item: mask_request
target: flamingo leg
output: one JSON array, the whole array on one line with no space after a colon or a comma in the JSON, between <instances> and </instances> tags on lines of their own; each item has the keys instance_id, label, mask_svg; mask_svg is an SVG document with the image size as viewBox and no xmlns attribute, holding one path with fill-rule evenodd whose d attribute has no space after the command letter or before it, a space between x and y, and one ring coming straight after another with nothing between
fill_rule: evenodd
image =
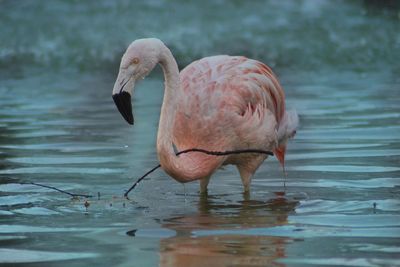
<instances>
[{"instance_id":1,"label":"flamingo leg","mask_svg":"<svg viewBox=\"0 0 400 267\"><path fill-rule=\"evenodd\" d=\"M200 180L200 194L204 194L207 193L207 189L210 179L211 176L207 176L201 179Z\"/></svg>"},{"instance_id":2,"label":"flamingo leg","mask_svg":"<svg viewBox=\"0 0 400 267\"><path fill-rule=\"evenodd\" d=\"M244 188L244 192L249 192L250 190L251 180L254 173L254 172L249 171L248 169L242 166L238 165L237 167L240 174L241 178Z\"/></svg>"}]
</instances>

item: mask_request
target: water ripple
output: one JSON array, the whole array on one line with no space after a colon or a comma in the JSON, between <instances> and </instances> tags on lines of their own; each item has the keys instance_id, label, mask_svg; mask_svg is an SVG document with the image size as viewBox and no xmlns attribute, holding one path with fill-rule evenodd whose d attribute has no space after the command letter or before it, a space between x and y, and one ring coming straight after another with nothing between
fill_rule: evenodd
<instances>
[{"instance_id":1,"label":"water ripple","mask_svg":"<svg viewBox=\"0 0 400 267\"><path fill-rule=\"evenodd\" d=\"M308 165L306 166L301 166L291 167L287 168L290 170L297 171L304 171L327 172L338 172L359 173L374 173L395 172L400 171L400 167L396 167L372 166L371 165L367 166L344 165Z\"/></svg>"},{"instance_id":2,"label":"water ripple","mask_svg":"<svg viewBox=\"0 0 400 267\"><path fill-rule=\"evenodd\" d=\"M41 262L58 261L78 259L91 258L97 257L98 255L97 253L81 252L72 252L64 251L52 252L48 251L28 250L20 249L0 248L0 263L24 263Z\"/></svg>"}]
</instances>

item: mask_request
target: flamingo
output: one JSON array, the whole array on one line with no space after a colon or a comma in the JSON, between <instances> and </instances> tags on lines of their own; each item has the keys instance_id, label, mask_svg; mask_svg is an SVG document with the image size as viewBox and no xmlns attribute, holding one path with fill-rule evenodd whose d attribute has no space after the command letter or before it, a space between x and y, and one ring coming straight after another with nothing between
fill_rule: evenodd
<instances>
[{"instance_id":1,"label":"flamingo","mask_svg":"<svg viewBox=\"0 0 400 267\"><path fill-rule=\"evenodd\" d=\"M222 55L206 57L191 63L179 73L178 65L171 52L161 40L154 38L146 38L133 41L122 56L119 71L113 90L113 99L120 113L129 124L134 125L131 100L136 81L145 78L157 64L161 65L165 80L164 98L162 104L157 137L157 153L160 164L164 171L177 181L183 183L200 179L200 192L205 194L211 176L217 169L228 164L236 165L242 181L245 193L249 191L252 177L258 168L268 156L254 153L217 156L194 152L176 155L178 151L194 148L216 151L238 150L252 148L272 151L284 169L286 147L288 140L295 135L298 122L298 117L295 111L285 111L285 97L284 92L276 76L268 66L258 61L241 56Z\"/></svg>"}]
</instances>

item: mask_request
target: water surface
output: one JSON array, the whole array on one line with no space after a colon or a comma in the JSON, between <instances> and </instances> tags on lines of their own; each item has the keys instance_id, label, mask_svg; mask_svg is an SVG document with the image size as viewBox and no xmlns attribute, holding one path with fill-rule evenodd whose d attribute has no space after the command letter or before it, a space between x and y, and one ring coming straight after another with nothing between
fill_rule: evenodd
<instances>
[{"instance_id":1,"label":"water surface","mask_svg":"<svg viewBox=\"0 0 400 267\"><path fill-rule=\"evenodd\" d=\"M115 1L78 2L62 1L23 2L0 1L0 187L0 264L18 266L316 266L400 266L400 123L400 63L399 7L393 2L382 6L375 1L308 1L262 2L214 1L207 3L188 3L184 1L145 1L141 2ZM297 108L301 122L297 136L288 147L286 179L275 157L268 159L254 176L251 195L243 195L241 181L235 168L227 167L212 178L207 197L198 195L198 183L186 184L185 189L159 169L130 194L129 201L121 197L135 179L157 164L155 142L164 81L159 70L137 85L134 98L135 126L131 127L125 123L112 102L111 92L122 52L132 40L151 35L163 39L172 50L181 67L202 56L217 54L240 54L262 60L274 68L286 91L288 107ZM86 211L83 198L74 199L54 191L20 183L30 181L47 184L68 191L95 195Z\"/></svg>"}]
</instances>

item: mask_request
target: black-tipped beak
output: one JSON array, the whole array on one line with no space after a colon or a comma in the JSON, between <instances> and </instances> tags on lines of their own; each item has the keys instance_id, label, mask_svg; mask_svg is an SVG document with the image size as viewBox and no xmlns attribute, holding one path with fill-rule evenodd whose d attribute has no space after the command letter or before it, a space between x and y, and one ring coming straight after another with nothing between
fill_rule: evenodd
<instances>
[{"instance_id":1,"label":"black-tipped beak","mask_svg":"<svg viewBox=\"0 0 400 267\"><path fill-rule=\"evenodd\" d=\"M115 103L119 111L124 118L128 123L132 125L134 124L134 120L132 111L131 96L128 92L122 91L121 93L115 94L112 96Z\"/></svg>"}]
</instances>

